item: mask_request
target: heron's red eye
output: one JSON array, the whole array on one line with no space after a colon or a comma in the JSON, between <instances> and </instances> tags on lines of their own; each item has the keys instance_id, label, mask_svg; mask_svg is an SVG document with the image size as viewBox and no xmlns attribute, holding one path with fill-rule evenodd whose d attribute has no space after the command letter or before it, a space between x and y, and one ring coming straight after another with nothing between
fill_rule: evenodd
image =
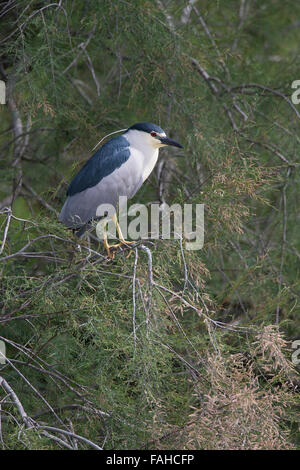
<instances>
[{"instance_id":1,"label":"heron's red eye","mask_svg":"<svg viewBox=\"0 0 300 470\"><path fill-rule=\"evenodd\" d=\"M157 133L153 131L152 130L151 135L152 137L156 137Z\"/></svg>"}]
</instances>

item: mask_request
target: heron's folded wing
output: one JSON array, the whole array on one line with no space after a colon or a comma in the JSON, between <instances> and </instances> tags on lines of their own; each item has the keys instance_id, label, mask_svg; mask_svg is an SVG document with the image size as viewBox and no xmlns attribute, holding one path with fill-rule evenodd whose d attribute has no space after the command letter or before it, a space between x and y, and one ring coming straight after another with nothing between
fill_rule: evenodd
<instances>
[{"instance_id":1,"label":"heron's folded wing","mask_svg":"<svg viewBox=\"0 0 300 470\"><path fill-rule=\"evenodd\" d=\"M129 143L126 138L122 136L119 136L112 139L101 147L86 163L72 180L68 188L67 193L68 196L72 196L96 185L105 177L112 173L126 162L130 156Z\"/></svg>"},{"instance_id":2,"label":"heron's folded wing","mask_svg":"<svg viewBox=\"0 0 300 470\"><path fill-rule=\"evenodd\" d=\"M80 227L99 215L103 215L103 210L100 206L110 205L116 209L118 205L120 196L125 196L129 199L133 196L143 183L141 166L142 161L137 154L132 155L132 158L125 159L127 148L120 148L119 151L114 153L114 158L118 161L118 165L110 165L110 172L103 166L98 170L101 174L100 177L92 176L85 173L89 170L83 168L71 183L68 193L68 197L59 216L59 220L72 229ZM84 181L85 176L90 179ZM74 191L76 186L77 192ZM98 163L96 161L95 168ZM92 185L93 181L96 184Z\"/></svg>"}]
</instances>

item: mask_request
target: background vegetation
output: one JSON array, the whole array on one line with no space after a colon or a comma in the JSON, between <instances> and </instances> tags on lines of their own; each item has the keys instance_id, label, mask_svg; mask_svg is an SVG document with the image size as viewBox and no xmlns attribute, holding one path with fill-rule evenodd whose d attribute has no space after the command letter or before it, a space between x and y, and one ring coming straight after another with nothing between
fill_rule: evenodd
<instances>
[{"instance_id":1,"label":"background vegetation","mask_svg":"<svg viewBox=\"0 0 300 470\"><path fill-rule=\"evenodd\" d=\"M62 0L51 3L45 1L7 0L0 4L0 77L7 85L7 104L0 107L0 222L1 226L0 265L1 286L0 339L6 346L7 361L0 365L0 444L3 449L107 448L111 449L290 449L299 447L299 376L291 361L293 340L299 339L299 184L300 107L291 103L291 83L299 77L300 5L292 0L229 0L225 1L191 0ZM58 223L57 215L64 201L67 185L102 136L140 121L154 121L185 146L183 151L162 150L159 162L149 180L134 198L137 202L205 203L205 242L202 251L186 251L184 240L142 240L127 259L128 250L120 250L113 261L107 259L103 247L96 239L78 249L71 233Z\"/></svg>"}]
</instances>

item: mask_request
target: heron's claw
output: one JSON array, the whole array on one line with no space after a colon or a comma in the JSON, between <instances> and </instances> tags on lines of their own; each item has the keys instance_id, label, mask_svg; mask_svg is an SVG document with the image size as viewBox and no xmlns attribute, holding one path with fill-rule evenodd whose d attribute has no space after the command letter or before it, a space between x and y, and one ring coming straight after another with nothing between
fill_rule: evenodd
<instances>
[{"instance_id":1,"label":"heron's claw","mask_svg":"<svg viewBox=\"0 0 300 470\"><path fill-rule=\"evenodd\" d=\"M120 243L115 244L111 245L108 244L107 241L104 241L105 248L109 259L114 259L115 257L115 250L122 246L125 246L130 247L128 246L137 242L133 241L120 240ZM131 254L131 249L126 257L127 259Z\"/></svg>"},{"instance_id":2,"label":"heron's claw","mask_svg":"<svg viewBox=\"0 0 300 470\"><path fill-rule=\"evenodd\" d=\"M105 248L107 252L108 258L113 259L115 258L115 251L113 250L117 250L119 247L129 245L136 243L137 242L133 241L120 240L120 243L109 245L107 241L105 239L104 244ZM131 251L130 251L127 257L129 257L131 253Z\"/></svg>"}]
</instances>

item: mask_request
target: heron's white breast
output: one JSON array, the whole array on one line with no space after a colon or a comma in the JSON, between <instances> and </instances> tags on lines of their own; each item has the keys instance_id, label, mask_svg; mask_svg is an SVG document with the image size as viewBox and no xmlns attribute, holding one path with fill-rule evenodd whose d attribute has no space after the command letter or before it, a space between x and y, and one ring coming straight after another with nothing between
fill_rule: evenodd
<instances>
[{"instance_id":1,"label":"heron's white breast","mask_svg":"<svg viewBox=\"0 0 300 470\"><path fill-rule=\"evenodd\" d=\"M146 159L146 160L144 163L144 169L142 177L143 181L144 181L148 178L155 166L158 158L159 150L157 149L155 149L153 154L151 158L150 156L150 159Z\"/></svg>"}]
</instances>

